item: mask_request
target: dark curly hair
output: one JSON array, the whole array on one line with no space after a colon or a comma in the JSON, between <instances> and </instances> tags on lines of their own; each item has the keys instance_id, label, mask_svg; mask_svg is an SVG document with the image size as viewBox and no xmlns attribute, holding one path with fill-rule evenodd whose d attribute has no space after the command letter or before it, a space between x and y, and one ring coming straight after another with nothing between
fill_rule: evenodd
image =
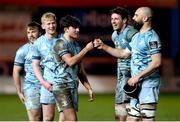
<instances>
[{"instance_id":1,"label":"dark curly hair","mask_svg":"<svg viewBox=\"0 0 180 122\"><path fill-rule=\"evenodd\" d=\"M115 8L111 10L110 9L110 14L111 14L115 13L120 15L122 18L122 19L127 18L128 20L129 13L130 12L126 9L122 7L117 7Z\"/></svg>"},{"instance_id":2,"label":"dark curly hair","mask_svg":"<svg viewBox=\"0 0 180 122\"><path fill-rule=\"evenodd\" d=\"M67 16L62 17L60 21L60 28L62 29L66 27L71 27L69 26L76 27L74 28L80 27L81 23L80 25L80 20L79 19L75 17L70 15L65 15Z\"/></svg>"}]
</instances>

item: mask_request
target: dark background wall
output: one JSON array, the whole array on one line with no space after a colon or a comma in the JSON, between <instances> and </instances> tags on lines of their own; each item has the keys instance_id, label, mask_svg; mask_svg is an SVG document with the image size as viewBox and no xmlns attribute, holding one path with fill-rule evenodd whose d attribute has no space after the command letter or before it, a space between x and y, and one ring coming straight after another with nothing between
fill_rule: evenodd
<instances>
[{"instance_id":1,"label":"dark background wall","mask_svg":"<svg viewBox=\"0 0 180 122\"><path fill-rule=\"evenodd\" d=\"M67 14L73 15L77 17L81 20L82 25L81 30L81 35L79 41L82 47L88 42L98 37L102 39L106 43L113 46L111 39L112 29L110 22L109 10L117 6L126 7L130 12L132 16L137 8L140 6L149 6L153 9L154 13L153 27L159 35L163 45L162 50L163 60L171 59L175 68L175 74L179 75L180 71L180 64L178 63L180 60L180 47L179 49L180 32L179 27L180 29L179 20L180 14L177 0L167 1L169 0L140 0L134 1L130 0L122 1L113 0L109 1L99 1L93 0L89 1L77 0L78 1L68 0L59 2L58 0L54 0L50 1L42 0L39 1L35 0L28 1L16 0L1 0L0 11L0 18L4 18L8 21L8 15L11 20L11 24L16 26L7 26L9 22L1 21L0 30L2 34L0 34L0 74L11 75L15 53L18 47L25 43L26 37L25 26L29 21L34 20L40 23L40 18L44 12L48 12L49 11L54 12L57 16L58 25L61 17ZM115 59L106 53L104 52L95 50L95 51L90 52L85 60L86 68L89 73L101 72L114 74L116 67ZM21 36L17 37L15 35L18 29ZM95 65L97 69L95 70L92 71L92 69ZM58 28L59 33L61 33L60 29ZM26 19L21 18L22 15ZM18 24L22 24L19 28ZM11 36L4 36L5 35L13 35ZM100 71L96 70L101 69ZM10 31L14 29L14 31ZM3 35L3 31L5 34Z\"/></svg>"}]
</instances>

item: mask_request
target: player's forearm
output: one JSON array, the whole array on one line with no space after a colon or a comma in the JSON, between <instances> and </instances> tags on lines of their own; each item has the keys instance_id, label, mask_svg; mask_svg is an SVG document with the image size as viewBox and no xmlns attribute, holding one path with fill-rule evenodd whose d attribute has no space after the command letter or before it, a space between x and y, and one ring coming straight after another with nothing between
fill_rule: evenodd
<instances>
[{"instance_id":1,"label":"player's forearm","mask_svg":"<svg viewBox=\"0 0 180 122\"><path fill-rule=\"evenodd\" d=\"M80 69L80 73L79 71L78 76L80 80L82 83L87 80L88 80L86 74L82 65L82 63L79 65L81 65Z\"/></svg>"},{"instance_id":2,"label":"player's forearm","mask_svg":"<svg viewBox=\"0 0 180 122\"><path fill-rule=\"evenodd\" d=\"M147 68L138 74L138 77L141 78L145 77L149 75L161 65L161 54L159 54L155 55L153 58L152 56L152 60L149 64Z\"/></svg>"},{"instance_id":3,"label":"player's forearm","mask_svg":"<svg viewBox=\"0 0 180 122\"><path fill-rule=\"evenodd\" d=\"M69 66L72 66L80 62L84 56L85 56L88 51L89 50L85 48L87 47L83 48L77 55L71 57L70 61L68 63Z\"/></svg>"},{"instance_id":4,"label":"player's forearm","mask_svg":"<svg viewBox=\"0 0 180 122\"><path fill-rule=\"evenodd\" d=\"M91 91L92 91L91 85L90 84L86 76L87 75L85 75L81 73L81 74L78 75L80 81L87 90L88 92Z\"/></svg>"},{"instance_id":5,"label":"player's forearm","mask_svg":"<svg viewBox=\"0 0 180 122\"><path fill-rule=\"evenodd\" d=\"M128 52L127 54L125 50L126 49L118 49L120 48L116 49L118 48L113 48L105 44L104 44L102 48L102 49L111 55L117 58L128 58L129 56Z\"/></svg>"},{"instance_id":6,"label":"player's forearm","mask_svg":"<svg viewBox=\"0 0 180 122\"><path fill-rule=\"evenodd\" d=\"M88 91L91 90L92 92L92 89L90 83L88 81L84 81L83 84L83 85Z\"/></svg>"},{"instance_id":7,"label":"player's forearm","mask_svg":"<svg viewBox=\"0 0 180 122\"><path fill-rule=\"evenodd\" d=\"M92 90L90 83L89 83L86 75L84 71L85 70L81 68L81 71L78 75L80 81L87 90Z\"/></svg>"},{"instance_id":8,"label":"player's forearm","mask_svg":"<svg viewBox=\"0 0 180 122\"><path fill-rule=\"evenodd\" d=\"M15 87L18 94L21 93L22 93L21 89L22 90L21 88L21 84L20 73L16 71L13 71L13 78Z\"/></svg>"},{"instance_id":9,"label":"player's forearm","mask_svg":"<svg viewBox=\"0 0 180 122\"><path fill-rule=\"evenodd\" d=\"M34 70L35 74L35 75L42 85L44 82L45 82L41 72L39 68L38 68Z\"/></svg>"},{"instance_id":10,"label":"player's forearm","mask_svg":"<svg viewBox=\"0 0 180 122\"><path fill-rule=\"evenodd\" d=\"M41 85L42 84L45 82L40 69L39 65L33 62L32 64L34 73L35 73L36 78L40 81Z\"/></svg>"}]
</instances>

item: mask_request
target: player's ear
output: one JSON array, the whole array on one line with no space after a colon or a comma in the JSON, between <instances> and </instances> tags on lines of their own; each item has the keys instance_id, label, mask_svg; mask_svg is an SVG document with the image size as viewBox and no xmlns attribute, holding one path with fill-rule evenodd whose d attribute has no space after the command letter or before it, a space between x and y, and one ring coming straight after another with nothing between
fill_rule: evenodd
<instances>
[{"instance_id":1,"label":"player's ear","mask_svg":"<svg viewBox=\"0 0 180 122\"><path fill-rule=\"evenodd\" d=\"M127 23L127 18L124 18L123 21L124 24Z\"/></svg>"},{"instance_id":2,"label":"player's ear","mask_svg":"<svg viewBox=\"0 0 180 122\"><path fill-rule=\"evenodd\" d=\"M147 22L149 18L146 16L144 16L143 19L144 22Z\"/></svg>"},{"instance_id":3,"label":"player's ear","mask_svg":"<svg viewBox=\"0 0 180 122\"><path fill-rule=\"evenodd\" d=\"M42 32L39 32L39 36L43 35L42 34Z\"/></svg>"},{"instance_id":4,"label":"player's ear","mask_svg":"<svg viewBox=\"0 0 180 122\"><path fill-rule=\"evenodd\" d=\"M64 30L65 33L68 29L68 27L64 27L63 31Z\"/></svg>"},{"instance_id":5,"label":"player's ear","mask_svg":"<svg viewBox=\"0 0 180 122\"><path fill-rule=\"evenodd\" d=\"M45 29L43 22L41 25L42 29Z\"/></svg>"}]
</instances>

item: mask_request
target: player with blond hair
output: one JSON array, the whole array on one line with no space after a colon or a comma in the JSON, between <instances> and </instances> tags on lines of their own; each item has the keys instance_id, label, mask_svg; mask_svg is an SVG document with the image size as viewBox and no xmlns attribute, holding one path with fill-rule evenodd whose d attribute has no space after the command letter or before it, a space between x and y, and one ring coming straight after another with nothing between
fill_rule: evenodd
<instances>
[{"instance_id":1,"label":"player with blond hair","mask_svg":"<svg viewBox=\"0 0 180 122\"><path fill-rule=\"evenodd\" d=\"M33 58L32 62L34 71L36 76L42 85L41 90L41 99L43 114L43 120L46 121L52 121L54 120L55 110L55 101L54 96L51 91L52 87L52 79L54 76L54 72L52 72L53 68L55 64L53 60L54 60L54 58L52 54L53 52L53 47L55 43L58 38L57 31L57 27L56 16L55 14L51 12L46 12L48 13L44 13L41 18L42 28L43 29L45 30L45 34L38 38L35 44L34 43ZM62 121L63 119L63 113L61 111L60 117Z\"/></svg>"}]
</instances>

